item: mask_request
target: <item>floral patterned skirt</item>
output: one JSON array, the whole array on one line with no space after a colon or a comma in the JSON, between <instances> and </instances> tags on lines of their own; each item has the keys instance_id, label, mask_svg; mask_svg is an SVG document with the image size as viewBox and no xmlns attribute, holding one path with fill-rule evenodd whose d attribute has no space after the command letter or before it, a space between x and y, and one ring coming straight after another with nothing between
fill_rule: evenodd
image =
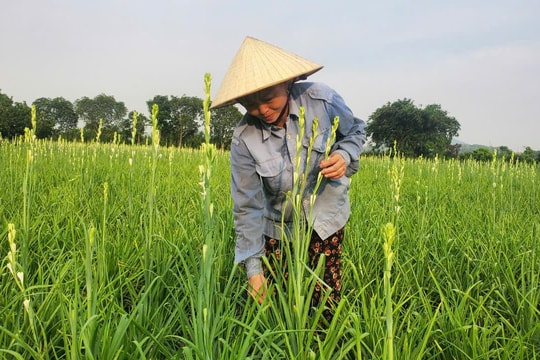
<instances>
[{"instance_id":1,"label":"floral patterned skirt","mask_svg":"<svg viewBox=\"0 0 540 360\"><path fill-rule=\"evenodd\" d=\"M312 232L308 254L310 265L313 270L317 266L321 254L325 254L324 281L331 289L329 300L326 305L331 308L337 304L340 300L342 271L341 260L342 246L344 235L344 229L342 228L332 235L325 239L321 239L315 231ZM265 267L264 274L268 281L274 281L271 274L277 270L278 265L281 269L286 280L288 275L287 263L281 241L265 236L265 254L273 271ZM315 306L319 304L322 296L322 289L321 284L317 284L312 295L312 305ZM325 310L322 315L330 322L333 316L331 311Z\"/></svg>"}]
</instances>

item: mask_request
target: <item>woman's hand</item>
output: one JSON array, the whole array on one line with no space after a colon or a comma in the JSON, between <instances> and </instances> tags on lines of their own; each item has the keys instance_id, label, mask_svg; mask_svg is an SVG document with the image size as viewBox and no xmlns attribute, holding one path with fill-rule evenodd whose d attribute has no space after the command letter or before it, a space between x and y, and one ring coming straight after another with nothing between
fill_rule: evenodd
<instances>
[{"instance_id":1,"label":"woman's hand","mask_svg":"<svg viewBox=\"0 0 540 360\"><path fill-rule=\"evenodd\" d=\"M325 178L336 179L340 178L345 175L347 167L346 161L344 159L339 153L332 153L326 160L322 160L319 165L321 169L321 173Z\"/></svg>"},{"instance_id":2,"label":"woman's hand","mask_svg":"<svg viewBox=\"0 0 540 360\"><path fill-rule=\"evenodd\" d=\"M248 280L248 290L250 295L260 304L262 303L266 295L267 287L266 279L262 273L260 273L250 277Z\"/></svg>"}]
</instances>

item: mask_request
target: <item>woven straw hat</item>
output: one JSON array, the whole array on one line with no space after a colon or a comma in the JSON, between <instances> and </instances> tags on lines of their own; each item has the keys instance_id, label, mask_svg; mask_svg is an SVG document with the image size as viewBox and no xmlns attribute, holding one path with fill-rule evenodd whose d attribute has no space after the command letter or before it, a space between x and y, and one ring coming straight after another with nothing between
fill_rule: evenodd
<instances>
[{"instance_id":1,"label":"woven straw hat","mask_svg":"<svg viewBox=\"0 0 540 360\"><path fill-rule=\"evenodd\" d=\"M241 97L289 80L293 80L311 75L323 67L292 53L270 44L248 36L243 42L227 72L212 102L211 108L216 108L234 104Z\"/></svg>"}]
</instances>

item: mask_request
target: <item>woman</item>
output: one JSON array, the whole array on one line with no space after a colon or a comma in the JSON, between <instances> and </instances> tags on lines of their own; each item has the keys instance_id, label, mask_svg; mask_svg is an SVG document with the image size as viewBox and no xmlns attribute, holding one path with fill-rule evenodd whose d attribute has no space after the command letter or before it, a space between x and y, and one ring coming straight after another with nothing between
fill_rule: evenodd
<instances>
[{"instance_id":1,"label":"woman","mask_svg":"<svg viewBox=\"0 0 540 360\"><path fill-rule=\"evenodd\" d=\"M303 159L310 158L310 163L299 169L299 173L307 173L308 184L304 198L304 214L310 214L309 220L313 229L309 251L309 256L314 264L318 255L325 252L326 260L324 280L332 289L331 298L338 302L341 286L341 246L343 239L343 229L350 215L350 207L348 195L350 176L357 172L359 155L365 140L363 121L355 117L339 95L326 85L318 83L299 82L323 67L277 47L247 36L235 57L212 103L212 108L240 103L247 111L235 130L232 141L230 157L232 176L231 186L236 234L235 262L245 264L250 292L260 303L266 294L267 280L261 261L263 255L276 254L279 250L279 241L292 220L291 208L286 203L287 192L292 189L295 161L297 154L296 139L299 132L298 120L301 106L305 111L305 136L302 140L301 155ZM336 116L339 117L339 126L328 158L324 159L327 138L331 135L331 127ZM318 119L318 133L309 158L307 155L314 117ZM310 205L308 199L314 188L319 171L325 177L319 187L314 205ZM316 292L313 297L317 301L321 292Z\"/></svg>"}]
</instances>

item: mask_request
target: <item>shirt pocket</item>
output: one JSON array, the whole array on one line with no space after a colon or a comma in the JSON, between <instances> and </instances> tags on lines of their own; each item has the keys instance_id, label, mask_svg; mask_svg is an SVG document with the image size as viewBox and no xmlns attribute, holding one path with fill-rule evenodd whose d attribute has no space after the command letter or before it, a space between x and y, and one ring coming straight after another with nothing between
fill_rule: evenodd
<instances>
[{"instance_id":1,"label":"shirt pocket","mask_svg":"<svg viewBox=\"0 0 540 360\"><path fill-rule=\"evenodd\" d=\"M284 179L285 169L285 160L281 157L273 157L275 158L267 159L263 160L256 163L256 171L260 177L264 188L266 192L276 195L288 189L284 189L285 185Z\"/></svg>"},{"instance_id":2,"label":"shirt pocket","mask_svg":"<svg viewBox=\"0 0 540 360\"><path fill-rule=\"evenodd\" d=\"M326 143L331 132L331 128L330 127L322 129L321 128L317 129L317 135L313 141L312 150L320 153L324 153L326 149ZM303 140L303 145L306 149L309 148L312 136L306 135Z\"/></svg>"}]
</instances>

